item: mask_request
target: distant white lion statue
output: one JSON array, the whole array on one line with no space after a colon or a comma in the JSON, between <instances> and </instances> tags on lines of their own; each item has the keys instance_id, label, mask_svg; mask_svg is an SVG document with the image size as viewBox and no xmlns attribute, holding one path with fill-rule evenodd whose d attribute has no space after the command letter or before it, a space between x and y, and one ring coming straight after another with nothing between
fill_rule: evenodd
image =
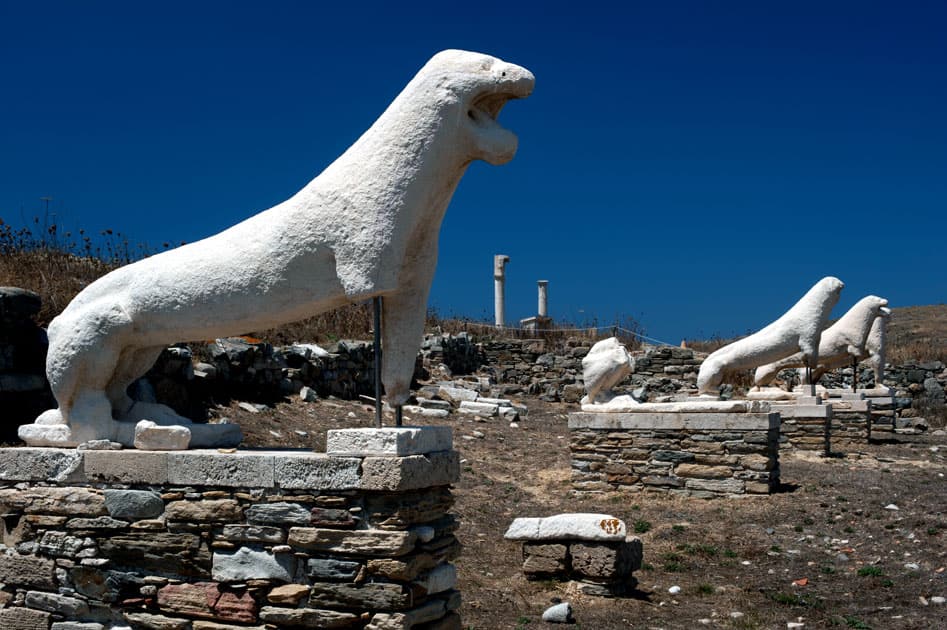
<instances>
[{"instance_id":1,"label":"distant white lion statue","mask_svg":"<svg viewBox=\"0 0 947 630\"><path fill-rule=\"evenodd\" d=\"M874 374L875 388L885 388L883 382L886 359L886 328L892 314L891 308L883 307L875 319L870 330L866 344L867 357L860 357L868 360L872 366Z\"/></svg>"},{"instance_id":2,"label":"distant white lion statue","mask_svg":"<svg viewBox=\"0 0 947 630\"><path fill-rule=\"evenodd\" d=\"M436 264L439 229L450 199L468 165L476 159L499 165L511 160L517 148L516 136L496 123L497 116L507 100L528 97L535 83L530 71L483 54L450 49L433 56L379 118L345 153L293 197L216 235L113 271L85 288L49 326L48 379L59 406L20 428L20 437L31 445L75 445L89 440L110 439L131 446L136 422L150 420L162 425L189 424L165 406L135 403L125 394L128 386L152 366L162 349L171 343L239 334L285 324L352 302L383 295L383 381L390 404L399 405L407 399L415 360L422 337L427 301ZM240 440L239 429L225 425L193 425L189 446L236 444Z\"/></svg>"},{"instance_id":3,"label":"distant white lion statue","mask_svg":"<svg viewBox=\"0 0 947 630\"><path fill-rule=\"evenodd\" d=\"M812 370L812 377L815 383L825 371L850 364L868 356L867 351L867 342L872 325L877 318L882 308L887 306L888 300L873 295L869 295L861 299L836 322L822 333L819 345L818 367ZM804 367L805 363L801 352L757 368L754 381L757 386L768 385L782 369Z\"/></svg>"},{"instance_id":4,"label":"distant white lion statue","mask_svg":"<svg viewBox=\"0 0 947 630\"><path fill-rule=\"evenodd\" d=\"M884 375L886 342L886 326L891 316L892 310L886 307L882 307L872 322L863 350L857 357L858 361L868 361L872 367L875 380L875 388L884 388L883 379ZM824 365L820 358L820 365L812 371L812 382L817 383L826 372L835 368ZM799 369L800 382L805 383L804 370Z\"/></svg>"},{"instance_id":5,"label":"distant white lion statue","mask_svg":"<svg viewBox=\"0 0 947 630\"><path fill-rule=\"evenodd\" d=\"M754 368L799 352L809 367L817 365L821 332L825 328L831 311L837 302L844 284L840 279L830 276L819 281L794 305L782 316L756 333L721 348L709 355L703 362L699 370L697 383L699 395L716 395L726 372Z\"/></svg>"}]
</instances>

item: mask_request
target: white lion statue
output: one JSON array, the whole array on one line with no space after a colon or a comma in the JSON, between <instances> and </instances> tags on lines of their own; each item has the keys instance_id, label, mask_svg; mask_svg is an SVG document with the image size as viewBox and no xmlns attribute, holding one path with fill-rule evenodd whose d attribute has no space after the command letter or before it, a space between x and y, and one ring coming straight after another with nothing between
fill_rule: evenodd
<instances>
[{"instance_id":1,"label":"white lion statue","mask_svg":"<svg viewBox=\"0 0 947 630\"><path fill-rule=\"evenodd\" d=\"M529 70L483 54L450 49L433 56L379 118L346 152L294 196L216 235L113 271L85 288L49 326L48 378L59 407L42 413L34 424L21 426L19 436L29 444L68 446L102 438L133 445L135 424L146 419L161 425L190 425L167 407L134 402L126 395L126 387L150 368L163 348L174 342L240 334L288 323L349 303L383 295L383 381L390 404L399 405L409 396L409 385L423 330L427 300L436 264L439 229L450 199L468 165L476 159L497 165L510 161L517 150L517 136L497 124L497 115L508 100L529 96L535 83ZM189 446L234 445L242 438L234 425L192 425Z\"/></svg>"},{"instance_id":2,"label":"white lion statue","mask_svg":"<svg viewBox=\"0 0 947 630\"><path fill-rule=\"evenodd\" d=\"M844 283L837 278L829 276L820 280L794 305L779 318L756 333L721 348L709 355L702 363L697 378L698 393L705 396L716 395L726 372L757 367L799 352L808 367L815 367L818 362L821 332L826 326L831 311L839 299Z\"/></svg>"},{"instance_id":3,"label":"white lion statue","mask_svg":"<svg viewBox=\"0 0 947 630\"><path fill-rule=\"evenodd\" d=\"M819 348L819 366L811 371L813 382L817 382L824 372L868 357L867 342L872 326L884 307L888 305L888 300L873 295L869 295L861 299L834 324L822 332ZM769 385L781 369L805 367L804 358L800 352L780 360L758 367L755 373L755 385L760 386Z\"/></svg>"}]
</instances>

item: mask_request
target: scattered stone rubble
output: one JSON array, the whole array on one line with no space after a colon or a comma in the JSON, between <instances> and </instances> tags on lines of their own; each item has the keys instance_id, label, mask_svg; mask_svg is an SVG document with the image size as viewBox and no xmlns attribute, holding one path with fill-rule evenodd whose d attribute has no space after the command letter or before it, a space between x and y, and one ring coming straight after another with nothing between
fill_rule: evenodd
<instances>
[{"instance_id":1,"label":"scattered stone rubble","mask_svg":"<svg viewBox=\"0 0 947 630\"><path fill-rule=\"evenodd\" d=\"M45 378L46 333L32 320L41 308L40 296L30 291L11 287L0 287L0 404L3 408L6 421L0 431L0 439L7 441L16 439L16 425L22 422L31 422L40 412L54 405Z\"/></svg>"},{"instance_id":2,"label":"scattered stone rubble","mask_svg":"<svg viewBox=\"0 0 947 630\"><path fill-rule=\"evenodd\" d=\"M370 342L345 340L326 345L300 344L276 348L260 340L240 337L217 340L204 346L167 348L146 378L135 384L133 395L138 400L167 404L186 417L202 421L212 402L240 401L270 403L288 395L298 395L309 403L328 396L349 399L374 396L373 350ZM455 410L479 416L514 419L507 401L519 394L531 394L550 402L579 403L585 392L581 363L592 345L591 339L577 338L556 342L544 339L487 340L476 344L467 333L426 336L417 360L415 379L421 383L430 382L434 387L423 387L409 413L422 417L443 417ZM41 411L53 405L44 377L45 334L29 319L39 308L39 297L25 290L0 288L0 398L14 423L29 422ZM925 431L924 409L942 407L947 397L947 370L941 361L886 366L885 384L895 389L892 396L872 399L871 409L873 430L909 432ZM632 353L636 371L613 388L615 394L627 394L642 402L667 399L669 395L693 393L702 359L685 347L647 347ZM830 389L850 388L853 371L851 367L824 375L821 383ZM872 386L873 373L869 366L858 367L859 389ZM441 386L475 391L478 397L444 397ZM785 370L780 377L792 383L793 374ZM515 409L520 417L526 411Z\"/></svg>"},{"instance_id":3,"label":"scattered stone rubble","mask_svg":"<svg viewBox=\"0 0 947 630\"><path fill-rule=\"evenodd\" d=\"M460 553L450 487L459 477L459 461L447 427L329 431L327 455L304 452L104 451L26 448L0 449L0 506L4 541L0 553L0 628L101 630L108 628L207 630L274 627L397 629L460 629L454 560Z\"/></svg>"},{"instance_id":4,"label":"scattered stone rubble","mask_svg":"<svg viewBox=\"0 0 947 630\"><path fill-rule=\"evenodd\" d=\"M696 357L693 350L687 348L671 347L653 347L632 353L635 361L635 373L631 378L632 386L645 388L648 392L667 394L685 391L696 390L696 379L702 359ZM638 398L645 398L639 394Z\"/></svg>"},{"instance_id":5,"label":"scattered stone rubble","mask_svg":"<svg viewBox=\"0 0 947 630\"><path fill-rule=\"evenodd\" d=\"M543 518L516 518L504 536L507 540L522 541L523 571L528 579L546 579L571 580L573 588L584 594L610 597L627 594L637 584L631 573L641 568L643 556L642 542L639 538L627 535L625 523L621 520L606 514L562 514Z\"/></svg>"},{"instance_id":6,"label":"scattered stone rubble","mask_svg":"<svg viewBox=\"0 0 947 630\"><path fill-rule=\"evenodd\" d=\"M210 360L192 365L186 348L168 348L147 378L154 384L152 396L197 420L207 399L231 397L268 402L288 394L298 394L311 402L319 397L338 396L347 399L374 395L372 344L363 341L341 341L323 348L305 343L275 349L270 344L242 338L223 339L207 346ZM554 349L554 344L543 339L509 339L474 343L467 334L429 336L424 341L415 374L417 381L433 380L433 386L422 386L417 403L409 410L417 416L442 417L463 403L487 402L479 398L505 400L517 394L533 394L548 402L579 403L584 393L582 358L589 353L591 341L584 339L570 339ZM939 361L887 367L885 384L894 389L893 396L872 401L873 424L879 430L919 431L926 429L917 407L944 405L947 370ZM615 394L629 394L639 401L664 400L669 396L694 393L701 359L690 348L650 347L633 352L635 372L612 389ZM825 374L821 382L830 389L850 388L852 368ZM873 376L870 367L859 367L860 388L871 387ZM446 389L456 388L477 392L445 395ZM795 375L788 371L781 373L783 379L790 383ZM473 412L477 405L463 404L465 412ZM452 403L451 410L441 404L444 400Z\"/></svg>"}]
</instances>

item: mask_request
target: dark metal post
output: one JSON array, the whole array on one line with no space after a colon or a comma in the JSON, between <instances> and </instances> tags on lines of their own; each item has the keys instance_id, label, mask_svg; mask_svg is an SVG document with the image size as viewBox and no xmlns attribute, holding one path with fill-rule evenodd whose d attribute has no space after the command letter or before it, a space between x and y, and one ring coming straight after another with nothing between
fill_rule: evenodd
<instances>
[{"instance_id":1,"label":"dark metal post","mask_svg":"<svg viewBox=\"0 0 947 630\"><path fill-rule=\"evenodd\" d=\"M382 351L381 344L381 320L382 298L378 296L373 298L373 323L374 331L373 348L374 352L375 400L375 424L377 428L382 428L382 392L381 371L382 359L381 355Z\"/></svg>"},{"instance_id":2,"label":"dark metal post","mask_svg":"<svg viewBox=\"0 0 947 630\"><path fill-rule=\"evenodd\" d=\"M401 427L403 422L403 406L398 404L395 408L395 427Z\"/></svg>"},{"instance_id":3,"label":"dark metal post","mask_svg":"<svg viewBox=\"0 0 947 630\"><path fill-rule=\"evenodd\" d=\"M856 392L857 390L858 369L857 371L858 362L857 358L853 357L852 362L853 378L852 387L852 391Z\"/></svg>"},{"instance_id":4,"label":"dark metal post","mask_svg":"<svg viewBox=\"0 0 947 630\"><path fill-rule=\"evenodd\" d=\"M824 444L824 457L831 457L831 428L832 418L828 416L825 421Z\"/></svg>"}]
</instances>

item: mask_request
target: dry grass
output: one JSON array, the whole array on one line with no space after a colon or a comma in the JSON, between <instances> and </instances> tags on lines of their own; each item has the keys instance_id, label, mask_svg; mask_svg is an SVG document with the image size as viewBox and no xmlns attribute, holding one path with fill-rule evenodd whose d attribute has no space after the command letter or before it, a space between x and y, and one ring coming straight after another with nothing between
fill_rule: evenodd
<instances>
[{"instance_id":1,"label":"dry grass","mask_svg":"<svg viewBox=\"0 0 947 630\"><path fill-rule=\"evenodd\" d=\"M42 297L43 307L37 318L39 324L44 326L63 309L74 296L95 279L120 266L150 255L153 250L144 244L133 244L119 232L104 230L94 239L80 229L77 234L61 233L55 224L49 225L37 218L33 220L34 228L15 229L0 217L0 285L20 287L34 291ZM487 322L458 318L443 318L433 311L428 314L428 329L454 334L465 331L482 340L506 338L542 338L558 348L576 340L596 341L615 334L631 351L640 348L640 337L645 331L640 322L629 316L617 316L613 324L603 327L596 321L580 323L557 322L548 330L537 332L507 328L500 331ZM888 361L894 363L931 360L947 361L947 304L895 308L888 332ZM371 303L353 304L275 329L245 332L279 345L296 341L327 342L345 338L369 338L373 329ZM740 338L726 339L716 336L706 340L686 340L687 346L699 353L709 353ZM168 249L172 244L162 243L161 248Z\"/></svg>"},{"instance_id":2,"label":"dry grass","mask_svg":"<svg viewBox=\"0 0 947 630\"><path fill-rule=\"evenodd\" d=\"M684 342L687 348L692 349L695 353L709 354L742 338L743 337L737 337L726 339L718 336L714 336L709 339L704 340L696 339L686 339Z\"/></svg>"},{"instance_id":3,"label":"dry grass","mask_svg":"<svg viewBox=\"0 0 947 630\"><path fill-rule=\"evenodd\" d=\"M918 361L938 360L947 362L947 304L924 306L914 306L894 308L887 332L888 347L887 352L887 361L891 363L902 364Z\"/></svg>"},{"instance_id":4,"label":"dry grass","mask_svg":"<svg viewBox=\"0 0 947 630\"><path fill-rule=\"evenodd\" d=\"M780 452L781 491L769 496L708 500L644 492L576 497L571 492L567 414L576 407L522 396L516 399L530 410L517 425L458 414L422 423L451 426L461 461L461 479L453 488L464 551L456 563L462 599L463 627L477 630L546 628L539 618L555 597L573 603L578 628L601 630L637 628L782 628L804 616L805 628L947 628L947 607L919 603L918 596L944 595L944 559L947 555L947 495L940 491L947 468L943 436L896 436L885 443L835 444L836 457L824 458L814 454ZM621 519L643 540L645 565L634 574L639 582L631 596L608 599L577 595L567 584L549 580L529 581L523 576L521 545L502 538L514 517L547 516L566 512L607 513ZM220 411L243 427L253 448L321 445L326 429L373 425L373 409L354 401L322 401L310 405L297 400L254 415L235 406ZM671 585L681 586L680 595L669 595ZM893 501L900 507L897 511L883 508ZM806 585L792 585L803 577Z\"/></svg>"},{"instance_id":5,"label":"dry grass","mask_svg":"<svg viewBox=\"0 0 947 630\"><path fill-rule=\"evenodd\" d=\"M48 250L36 250L0 254L0 285L24 288L34 291L42 297L42 308L37 317L38 324L44 326L64 308L75 295L90 283L116 266L95 258L85 258Z\"/></svg>"},{"instance_id":6,"label":"dry grass","mask_svg":"<svg viewBox=\"0 0 947 630\"><path fill-rule=\"evenodd\" d=\"M887 330L887 362L894 364L906 364L921 361L930 361L939 360L947 363L947 304L894 308ZM706 340L687 339L685 344L696 352L710 353L743 337L737 337L726 339L716 336Z\"/></svg>"},{"instance_id":7,"label":"dry grass","mask_svg":"<svg viewBox=\"0 0 947 630\"><path fill-rule=\"evenodd\" d=\"M65 308L75 295L94 280L122 265L150 254L149 249L143 244L132 245L121 233L105 229L96 242L81 229L75 237L71 232L61 234L56 224L48 225L35 218L36 232L28 228L15 229L0 217L0 285L20 287L34 291L42 297L42 308L37 317L38 323L44 326Z\"/></svg>"}]
</instances>

